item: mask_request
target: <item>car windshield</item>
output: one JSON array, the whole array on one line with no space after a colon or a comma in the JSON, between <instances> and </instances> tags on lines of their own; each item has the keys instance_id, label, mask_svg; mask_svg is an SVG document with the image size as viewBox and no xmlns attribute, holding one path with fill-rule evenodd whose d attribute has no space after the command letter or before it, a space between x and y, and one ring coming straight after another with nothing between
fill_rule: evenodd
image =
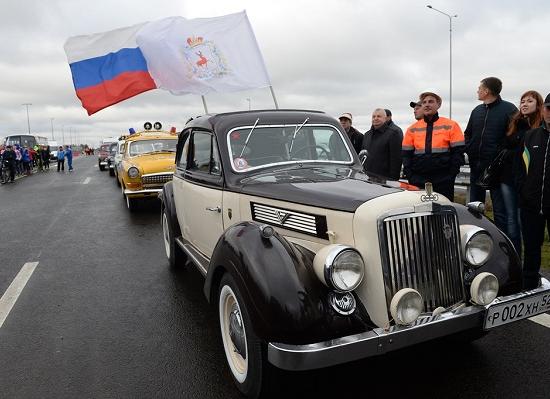
<instances>
[{"instance_id":1,"label":"car windshield","mask_svg":"<svg viewBox=\"0 0 550 399\"><path fill-rule=\"evenodd\" d=\"M152 139L148 140L139 140L131 142L129 148L129 156L135 156L147 153L158 152L175 152L176 150L177 139Z\"/></svg>"},{"instance_id":2,"label":"car windshield","mask_svg":"<svg viewBox=\"0 0 550 399\"><path fill-rule=\"evenodd\" d=\"M259 125L235 128L228 133L227 140L233 168L237 173L274 165L310 162L317 163L350 163L354 161L350 151L339 130L329 125L299 125L269 126L263 126Z\"/></svg>"}]
</instances>

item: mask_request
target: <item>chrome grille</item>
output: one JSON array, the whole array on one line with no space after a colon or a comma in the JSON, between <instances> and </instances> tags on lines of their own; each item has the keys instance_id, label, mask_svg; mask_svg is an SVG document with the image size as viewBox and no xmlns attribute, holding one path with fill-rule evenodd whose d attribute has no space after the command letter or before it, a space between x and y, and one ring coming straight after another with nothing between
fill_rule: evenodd
<instances>
[{"instance_id":1,"label":"chrome grille","mask_svg":"<svg viewBox=\"0 0 550 399\"><path fill-rule=\"evenodd\" d=\"M172 180L174 174L170 173L166 173L168 174L164 174L144 175L142 177L142 184L145 185L162 185L167 182Z\"/></svg>"},{"instance_id":2,"label":"chrome grille","mask_svg":"<svg viewBox=\"0 0 550 399\"><path fill-rule=\"evenodd\" d=\"M292 211L287 209L279 208L263 205L256 203L251 203L252 217L253 220L267 223L271 225L277 226L326 239L327 237L326 219L324 216L308 214L299 212Z\"/></svg>"},{"instance_id":3,"label":"chrome grille","mask_svg":"<svg viewBox=\"0 0 550 399\"><path fill-rule=\"evenodd\" d=\"M403 288L413 288L420 292L424 300L424 310L429 312L440 306L445 308L462 301L464 297L462 262L460 248L459 226L454 209L441 207L437 212L411 213L385 218L382 223L381 240L383 250L384 276L388 309L392 298L396 292Z\"/></svg>"}]
</instances>

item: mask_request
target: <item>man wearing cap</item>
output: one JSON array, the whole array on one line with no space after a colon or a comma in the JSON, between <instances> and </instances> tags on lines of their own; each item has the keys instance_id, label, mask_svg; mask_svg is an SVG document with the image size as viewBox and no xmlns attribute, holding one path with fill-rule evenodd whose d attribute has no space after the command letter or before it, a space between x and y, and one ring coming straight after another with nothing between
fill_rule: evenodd
<instances>
[{"instance_id":1,"label":"man wearing cap","mask_svg":"<svg viewBox=\"0 0 550 399\"><path fill-rule=\"evenodd\" d=\"M403 171L410 184L423 188L426 182L431 182L435 191L454 201L454 181L464 161L463 153L464 149L464 137L461 129L455 121L437 115L442 101L439 95L432 92L425 92L420 95L423 117L416 122L407 129L403 141Z\"/></svg>"},{"instance_id":2,"label":"man wearing cap","mask_svg":"<svg viewBox=\"0 0 550 399\"><path fill-rule=\"evenodd\" d=\"M419 120L423 118L422 105L420 102L420 101L415 102L411 101L409 105L413 110L414 116L416 120Z\"/></svg>"},{"instance_id":3,"label":"man wearing cap","mask_svg":"<svg viewBox=\"0 0 550 399\"><path fill-rule=\"evenodd\" d=\"M357 154L361 151L362 147L363 138L363 134L356 129L352 126L352 113L343 113L339 118L340 123L343 128L347 134Z\"/></svg>"},{"instance_id":4,"label":"man wearing cap","mask_svg":"<svg viewBox=\"0 0 550 399\"><path fill-rule=\"evenodd\" d=\"M391 110L387 109L384 109L386 116L386 122L388 123L388 127L398 132L402 141L403 136L403 132L401 128L394 123L392 119L392 114Z\"/></svg>"},{"instance_id":5,"label":"man wearing cap","mask_svg":"<svg viewBox=\"0 0 550 399\"><path fill-rule=\"evenodd\" d=\"M522 168L520 179L520 191L519 195L521 224L524 244L523 289L533 289L540 285L541 250L544 240L545 227L550 234L550 93L545 98L543 110L543 121L541 126L526 132L523 145Z\"/></svg>"},{"instance_id":6,"label":"man wearing cap","mask_svg":"<svg viewBox=\"0 0 550 399\"><path fill-rule=\"evenodd\" d=\"M481 81L477 91L478 99L483 103L474 108L470 116L465 132L466 154L467 152L470 168L470 202L476 201L485 202L486 189L476 184L480 176L495 158L504 143L508 126L511 118L518 110L514 104L503 100L500 95L502 88L502 82L497 77L488 77ZM505 204L500 187L498 186L490 189L491 199L494 217L494 221L498 228L505 232L507 231L507 221Z\"/></svg>"}]
</instances>

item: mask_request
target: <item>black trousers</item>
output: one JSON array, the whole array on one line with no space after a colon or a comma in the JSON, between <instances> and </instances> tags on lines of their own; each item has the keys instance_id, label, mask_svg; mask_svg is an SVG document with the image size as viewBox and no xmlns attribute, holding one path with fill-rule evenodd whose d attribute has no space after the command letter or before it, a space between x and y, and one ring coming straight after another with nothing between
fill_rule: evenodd
<instances>
[{"instance_id":1,"label":"black trousers","mask_svg":"<svg viewBox=\"0 0 550 399\"><path fill-rule=\"evenodd\" d=\"M64 159L62 160L58 160L57 163L57 171L61 171L60 170L64 171Z\"/></svg>"},{"instance_id":2,"label":"black trousers","mask_svg":"<svg viewBox=\"0 0 550 399\"><path fill-rule=\"evenodd\" d=\"M538 212L521 208L520 211L521 223L524 247L523 276L523 285L525 289L529 289L536 288L540 280L541 251L544 240L545 227L550 231L550 215L544 215Z\"/></svg>"}]
</instances>

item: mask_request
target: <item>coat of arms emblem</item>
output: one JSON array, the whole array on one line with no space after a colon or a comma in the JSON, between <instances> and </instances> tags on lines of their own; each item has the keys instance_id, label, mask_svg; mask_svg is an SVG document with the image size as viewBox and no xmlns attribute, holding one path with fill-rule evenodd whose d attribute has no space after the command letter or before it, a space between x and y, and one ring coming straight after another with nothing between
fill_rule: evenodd
<instances>
[{"instance_id":1,"label":"coat of arms emblem","mask_svg":"<svg viewBox=\"0 0 550 399\"><path fill-rule=\"evenodd\" d=\"M189 37L186 41L187 45L183 49L184 55L190 66L190 72L194 78L202 80L207 80L225 75L229 73L226 61L218 48L214 42L206 40L202 37Z\"/></svg>"}]
</instances>

